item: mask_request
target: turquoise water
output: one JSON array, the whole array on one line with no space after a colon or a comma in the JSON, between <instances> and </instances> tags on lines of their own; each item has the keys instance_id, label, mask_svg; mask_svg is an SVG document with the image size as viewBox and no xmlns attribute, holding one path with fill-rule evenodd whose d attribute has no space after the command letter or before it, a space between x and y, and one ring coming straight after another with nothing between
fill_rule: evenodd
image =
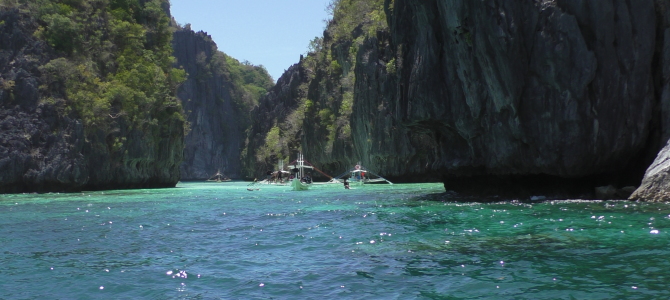
<instances>
[{"instance_id":1,"label":"turquoise water","mask_svg":"<svg viewBox=\"0 0 670 300\"><path fill-rule=\"evenodd\" d=\"M611 202L560 201L537 203L460 203L434 194L443 192L442 184L421 184L369 185L345 191L341 186L320 186L308 191L294 192L287 187L262 186L256 191L248 191L244 182L223 183L181 183L174 189L91 192L74 194L0 195L0 299L670 299L670 205L619 201Z\"/></svg>"}]
</instances>

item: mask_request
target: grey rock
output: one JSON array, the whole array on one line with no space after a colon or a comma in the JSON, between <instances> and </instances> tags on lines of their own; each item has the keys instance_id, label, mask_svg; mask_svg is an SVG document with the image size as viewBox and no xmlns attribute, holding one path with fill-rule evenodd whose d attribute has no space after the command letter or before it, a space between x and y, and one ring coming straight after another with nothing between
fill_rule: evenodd
<instances>
[{"instance_id":1,"label":"grey rock","mask_svg":"<svg viewBox=\"0 0 670 300\"><path fill-rule=\"evenodd\" d=\"M243 147L245 124L240 121L247 117L245 112L240 111L233 103L231 93L232 82L224 72L225 62L221 53L217 50L217 46L205 32L196 33L189 29L180 29L173 34L173 47L177 65L184 68L188 74L188 78L181 86L178 91L178 96L181 100L191 129L185 138L184 160L180 167L182 180L200 180L207 179L220 170L232 178L241 178L241 167L240 152Z\"/></svg>"},{"instance_id":2,"label":"grey rock","mask_svg":"<svg viewBox=\"0 0 670 300\"><path fill-rule=\"evenodd\" d=\"M481 175L543 174L561 177L573 178L618 171L643 149L648 135L654 100L652 70L655 38L654 7L652 1L639 1L634 5L621 1L552 1L530 2L490 1L430 1L422 5L412 1L396 1L396 11L402 11L392 21L393 42L408 49L403 54L399 85L406 88L391 102L391 110L396 120L406 125L409 135L424 128L437 138L439 152L432 167L442 169L446 176ZM378 149L369 149L367 153L375 153Z\"/></svg>"},{"instance_id":3,"label":"grey rock","mask_svg":"<svg viewBox=\"0 0 670 300\"><path fill-rule=\"evenodd\" d=\"M634 5L624 1L429 1L396 1L391 19L391 45L396 48L397 72L397 91L378 74L381 67L371 67L377 60L370 59L368 65L356 68L357 96L352 123L355 147L367 160L384 162L378 167L387 175L403 177L415 173L438 172L443 178L447 187L457 189L464 178L552 176L558 180L589 181L592 187L604 183L629 183L639 178L627 171L646 154L652 125L652 109L655 104L653 81L656 22L653 1L638 1ZM391 126L399 128L395 133L383 134ZM378 107L386 107L380 114L373 110ZM502 184L498 189L507 191L509 186Z\"/></svg>"},{"instance_id":4,"label":"grey rock","mask_svg":"<svg viewBox=\"0 0 670 300\"><path fill-rule=\"evenodd\" d=\"M655 202L665 202L670 201L670 141L659 153L657 157L650 167L647 170L640 186L629 197L630 200L639 200Z\"/></svg>"}]
</instances>

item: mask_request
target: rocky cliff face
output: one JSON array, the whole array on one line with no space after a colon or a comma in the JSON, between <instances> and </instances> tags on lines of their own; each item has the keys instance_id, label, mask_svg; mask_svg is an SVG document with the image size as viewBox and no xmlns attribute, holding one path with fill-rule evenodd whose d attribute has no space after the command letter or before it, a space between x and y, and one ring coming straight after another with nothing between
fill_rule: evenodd
<instances>
[{"instance_id":1,"label":"rocky cliff face","mask_svg":"<svg viewBox=\"0 0 670 300\"><path fill-rule=\"evenodd\" d=\"M40 101L39 85L43 83L38 72L38 67L50 60L54 55L44 43L34 38L30 33L36 29L35 20L14 10L0 12L0 70L2 85L0 92L0 166L0 192L17 192L39 190L70 189L66 187L82 187L88 182L84 157L81 153L84 145L84 135L81 123L63 113L63 103L49 103Z\"/></svg>"},{"instance_id":2,"label":"rocky cliff face","mask_svg":"<svg viewBox=\"0 0 670 300\"><path fill-rule=\"evenodd\" d=\"M207 179L219 170L230 177L239 178L241 169L240 156L240 151L242 147L244 127L239 118L242 113L233 103L231 95L232 84L229 78L223 73L225 60L218 51L216 45L206 33L202 32L196 33L189 29L182 29L175 32L173 36L173 46L178 65L186 70L189 76L178 90L178 95L187 114L187 119L190 124L190 131L185 138L184 161L181 166L181 172L182 180L196 180Z\"/></svg>"},{"instance_id":3,"label":"rocky cliff face","mask_svg":"<svg viewBox=\"0 0 670 300\"><path fill-rule=\"evenodd\" d=\"M44 77L41 67L60 56L42 40L33 37L39 23L29 15L16 9L0 11L0 129L0 192L29 192L72 191L99 189L141 188L174 186L179 179L179 166L183 153L183 124L178 117L170 117L180 113L180 107L169 107L162 111L167 117L153 116L162 124L143 128L131 128L121 114L107 115L102 116L109 128L85 128L79 115L69 107L63 87L49 87Z\"/></svg>"},{"instance_id":4,"label":"rocky cliff face","mask_svg":"<svg viewBox=\"0 0 670 300\"><path fill-rule=\"evenodd\" d=\"M659 137L653 136L652 140L658 140L659 143L666 143L665 146L658 154L655 160L647 170L641 183L637 190L630 196L630 200L655 201L670 201L670 170L668 167L668 157L670 154L670 147L667 142L670 137L670 36L670 6L667 2L661 1L656 1L657 24L656 67L654 71L656 92L657 96L660 100L655 113L660 120L656 125L661 127Z\"/></svg>"},{"instance_id":5,"label":"rocky cliff face","mask_svg":"<svg viewBox=\"0 0 670 300\"><path fill-rule=\"evenodd\" d=\"M295 64L288 69L277 81L276 85L268 92L266 96L260 99L259 103L252 111L253 121L248 133L244 159L245 169L245 177L249 179L263 176L269 169L273 171L278 159L290 158L291 154L295 155L300 147L300 135L302 134L303 118L295 118L292 122L291 127L300 127L300 129L290 130L285 139L278 140L277 144L282 144L281 150L274 151L268 161L256 156L262 151L268 133L276 124L287 123L286 119L298 110L300 105L300 100L306 97L304 86L309 83L309 73L301 64Z\"/></svg>"},{"instance_id":6,"label":"rocky cliff face","mask_svg":"<svg viewBox=\"0 0 670 300\"><path fill-rule=\"evenodd\" d=\"M667 130L660 112L662 90L667 81L659 79L662 55L658 45L664 43L666 26L657 22L660 11L665 9L662 1L645 0L633 2L614 0L597 1L577 0L543 1L435 1L386 0L386 11L389 28L367 36L358 47L353 69L355 75L353 107L349 119L351 131L351 153L343 146L334 146L329 158L332 165L347 165L357 160L387 176L406 180L410 178L440 178L447 189L496 195L528 196L538 193L589 197L595 186L609 184L620 186L639 183L642 174L661 143L660 133ZM323 135L305 129L301 141L306 157L324 157L322 149L308 146ZM310 79L308 97L315 102L321 101L319 90L338 90L339 83L331 81L331 88L320 84L323 80ZM304 126L321 121L319 117L307 115ZM347 60L338 59L339 65L346 66ZM335 44L328 53L338 53Z\"/></svg>"},{"instance_id":7,"label":"rocky cliff face","mask_svg":"<svg viewBox=\"0 0 670 300\"><path fill-rule=\"evenodd\" d=\"M429 1L421 4L411 1L395 1L390 25L399 65L397 83L400 89L397 97L391 97L390 115L410 131L426 130L436 139L438 152L430 167L444 175L447 188L460 189L470 176L479 176L478 180L522 176L549 176L557 179L577 179L581 181L594 177L605 181L624 182L632 164L640 162L636 158L643 156L651 130L652 110L656 102L653 82L656 33L654 1L639 1L634 4L623 1L553 1L531 2L487 1Z\"/></svg>"}]
</instances>

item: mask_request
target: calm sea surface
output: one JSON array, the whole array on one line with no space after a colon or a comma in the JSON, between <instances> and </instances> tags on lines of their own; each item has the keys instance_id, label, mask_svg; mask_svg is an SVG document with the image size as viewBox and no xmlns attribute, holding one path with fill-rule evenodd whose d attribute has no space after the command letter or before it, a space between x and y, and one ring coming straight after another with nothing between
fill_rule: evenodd
<instances>
[{"instance_id":1,"label":"calm sea surface","mask_svg":"<svg viewBox=\"0 0 670 300\"><path fill-rule=\"evenodd\" d=\"M341 186L318 186L308 191L292 192L289 187L260 186L260 190L247 191L245 182L223 183L182 183L172 189L89 192L73 194L0 195L0 299L484 299L670 299L670 205L616 201L600 202L558 201L527 204L507 202L490 204L437 201L434 194L443 192L442 184L421 184L369 185L345 191Z\"/></svg>"}]
</instances>

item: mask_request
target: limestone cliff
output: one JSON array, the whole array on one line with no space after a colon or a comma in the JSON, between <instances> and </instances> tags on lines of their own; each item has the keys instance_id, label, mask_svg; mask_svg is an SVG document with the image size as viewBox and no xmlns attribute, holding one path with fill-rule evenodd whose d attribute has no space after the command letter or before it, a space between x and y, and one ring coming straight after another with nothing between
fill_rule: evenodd
<instances>
[{"instance_id":1,"label":"limestone cliff","mask_svg":"<svg viewBox=\"0 0 670 300\"><path fill-rule=\"evenodd\" d=\"M253 122L249 130L247 142L245 146L243 161L246 167L244 173L246 179L261 178L269 169L273 171L278 159L289 159L291 154L295 154L299 148L304 116L296 116L296 111L300 111L301 100L306 98L304 85L310 82L308 71L299 64L295 64L288 69L277 81L276 85L262 98L257 106L252 110ZM279 124L286 124L286 137L281 137L267 145L265 144L268 134ZM289 149L294 150L292 153Z\"/></svg>"},{"instance_id":2,"label":"limestone cliff","mask_svg":"<svg viewBox=\"0 0 670 300\"><path fill-rule=\"evenodd\" d=\"M637 190L630 196L630 200L655 201L670 201L670 176L668 165L668 157L670 149L667 143L670 136L670 43L670 6L667 2L661 1L656 1L657 23L657 36L656 55L655 62L658 66L654 69L656 93L660 100L658 105L659 109L654 112L660 120L656 126L660 126L661 130L660 134L659 143L666 143L664 148L659 152L655 160L647 170L641 183Z\"/></svg>"},{"instance_id":3,"label":"limestone cliff","mask_svg":"<svg viewBox=\"0 0 670 300\"><path fill-rule=\"evenodd\" d=\"M556 180L567 179L624 182L635 178L626 178L637 158L643 156L651 130L652 110L655 104L653 76L656 23L653 1L638 1L634 4L623 1L552 1L530 2L488 1L431 1L422 5L409 1L395 1L394 14L390 19L393 43L399 48L398 85L401 89L390 112L411 131L425 129L435 136L438 144L438 154L431 166L444 174L446 187L456 189L463 187L463 176L484 176L507 177L548 175Z\"/></svg>"},{"instance_id":4,"label":"limestone cliff","mask_svg":"<svg viewBox=\"0 0 670 300\"><path fill-rule=\"evenodd\" d=\"M188 29L181 29L174 33L173 44L174 52L178 65L184 68L189 75L187 80L181 85L178 91L178 95L187 114L187 120L190 125L190 130L185 139L184 160L180 168L182 180L207 179L219 170L232 177L239 177L240 163L239 156L241 145L243 141L241 134L244 130L238 120L239 112L232 102L230 90L232 83L222 74L220 69L212 68L211 62L218 51L214 42L203 32L196 33Z\"/></svg>"},{"instance_id":5,"label":"limestone cliff","mask_svg":"<svg viewBox=\"0 0 670 300\"><path fill-rule=\"evenodd\" d=\"M662 85L659 43L663 45L665 26L657 22L658 11L665 10L664 2L647 0L633 2L614 0L597 1L575 0L539 1L389 0L383 5L387 23L373 31L364 29L373 17L365 18L344 38L332 29L344 23L336 14L323 38L324 47L307 57L318 60L315 68L307 58L298 65L312 72L304 86L305 108L302 132L290 137L297 140L306 157L342 171L357 160L387 176L402 180L414 178L433 178L444 181L446 189L495 195L527 196L537 193L589 197L596 185L611 184L620 186L639 183L642 173L662 143L660 133L668 130L661 126L660 102ZM344 114L348 87L347 79L351 79L353 101L350 115ZM320 146L329 128L336 128L333 140L325 146ZM273 119L262 115L258 122L267 123ZM264 100L272 103L288 102L274 98ZM340 126L341 116L346 116L347 124ZM256 136L267 137L266 132L256 131Z\"/></svg>"},{"instance_id":6,"label":"limestone cliff","mask_svg":"<svg viewBox=\"0 0 670 300\"><path fill-rule=\"evenodd\" d=\"M185 138L184 160L181 166L181 180L205 180L219 171L232 178L241 178L242 165L240 156L245 139L245 131L250 125L249 108L256 104L260 95L264 94L272 84L272 79L263 67L240 62L218 50L217 46L207 34L201 31L195 34L188 25L184 28L180 28L174 33L172 42L176 59L176 65L184 69L188 74L187 80L179 87L178 94L187 116L190 129Z\"/></svg>"},{"instance_id":7,"label":"limestone cliff","mask_svg":"<svg viewBox=\"0 0 670 300\"><path fill-rule=\"evenodd\" d=\"M666 202L670 201L670 144L668 144L660 151L656 159L646 172L643 180L640 186L630 197L631 200L638 200L662 202Z\"/></svg>"},{"instance_id":8,"label":"limestone cliff","mask_svg":"<svg viewBox=\"0 0 670 300\"><path fill-rule=\"evenodd\" d=\"M114 31L110 30L105 7L82 2L76 8L61 4L62 12L76 17L68 19L56 11L45 9L50 14L37 17L37 10L32 2L16 8L4 6L0 10L0 144L0 192L49 192L174 186L179 179L179 167L183 153L183 124L180 105L174 102L174 91L167 87L175 81L159 76L171 72L146 58L169 60L169 54L161 57L162 40L167 17L153 7L160 7L160 1L142 1L143 5L152 5L151 14L144 16L144 25L151 29L146 44L116 44L112 41L96 43L89 37L103 35L112 39ZM152 95L152 89L125 83L123 75L128 62L132 62L133 56L126 52L124 60L119 60L118 51L125 47L136 46L146 50L142 61L153 76L155 87L161 91ZM89 16L102 16L93 23L78 23L80 13ZM79 29L63 36L58 28ZM142 70L129 69L136 77L145 76ZM136 32L146 32L139 26L135 26Z\"/></svg>"}]
</instances>

